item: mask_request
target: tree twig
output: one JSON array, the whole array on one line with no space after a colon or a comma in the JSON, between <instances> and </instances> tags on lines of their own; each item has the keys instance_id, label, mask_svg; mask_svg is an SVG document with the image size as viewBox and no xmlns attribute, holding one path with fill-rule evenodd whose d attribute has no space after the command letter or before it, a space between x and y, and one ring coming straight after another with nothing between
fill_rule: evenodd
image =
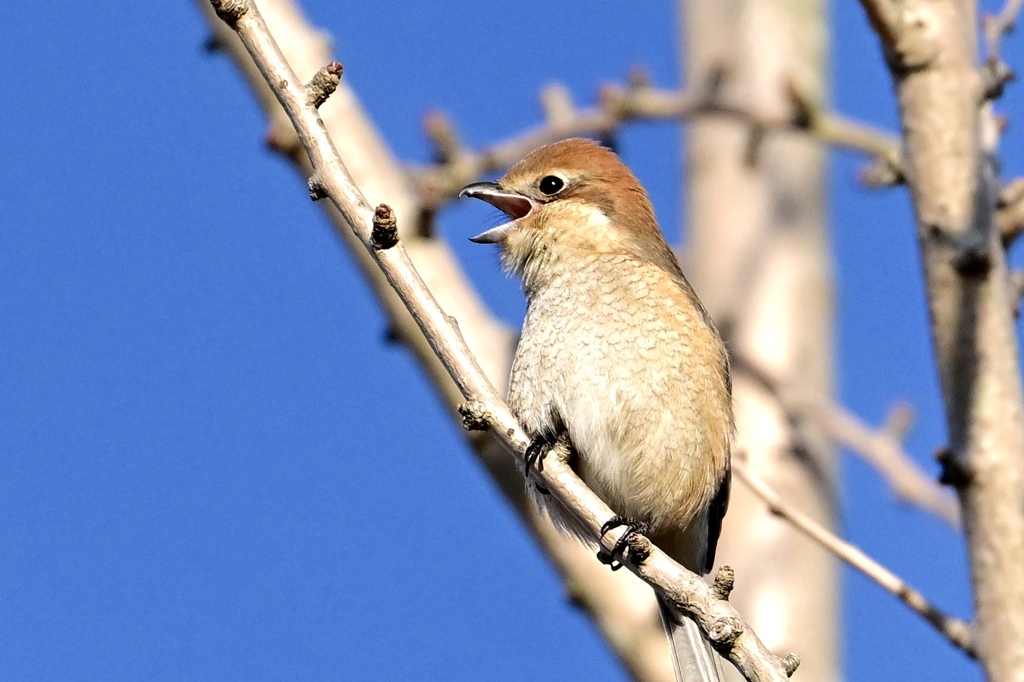
<instances>
[{"instance_id":1,"label":"tree twig","mask_svg":"<svg viewBox=\"0 0 1024 682\"><path fill-rule=\"evenodd\" d=\"M743 372L758 382L778 400L782 409L793 417L811 420L830 438L865 460L880 474L900 500L917 506L935 515L955 527L960 525L959 507L954 497L923 471L919 465L902 449L899 437L892 429L875 429L866 424L855 415L826 396L800 387L797 383L783 381L758 368L741 356L734 355L733 362L734 371Z\"/></svg>"},{"instance_id":2,"label":"tree twig","mask_svg":"<svg viewBox=\"0 0 1024 682\"><path fill-rule=\"evenodd\" d=\"M929 623L952 644L971 657L975 657L972 628L968 623L944 613L932 604L919 592L857 547L841 539L809 517L786 503L760 478L748 471L742 459L737 458L732 467L736 477L766 503L771 513L786 520L810 538L838 556L842 560L865 575L905 604Z\"/></svg>"},{"instance_id":3,"label":"tree twig","mask_svg":"<svg viewBox=\"0 0 1024 682\"><path fill-rule=\"evenodd\" d=\"M430 234L431 218L419 205L403 168L360 104L357 93L341 80L336 91L318 110L354 180L366 195L388 197L398 219L399 235L411 259L443 309L459 320L463 336L494 386L502 393L516 342L511 330L489 313L446 242ZM596 561L590 548L560 533L528 498L520 471L499 442L484 433L465 432L466 442L562 578L567 599L592 621L630 676L641 682L667 682L674 679L669 651L652 590L627 571L611 572ZM365 278L387 319L387 337L401 343L412 355L454 417L461 420L457 407L465 400L407 310L344 217L329 200L319 202L326 220ZM272 148L286 158L305 182L314 172L288 117L235 33L217 17L208 0L196 2L207 18L212 35L209 41L233 60L271 124L267 136ZM295 0L260 0L259 8L290 65L301 79L312 76L333 57L328 33L310 24Z\"/></svg>"},{"instance_id":4,"label":"tree twig","mask_svg":"<svg viewBox=\"0 0 1024 682\"><path fill-rule=\"evenodd\" d=\"M587 135L610 136L626 123L638 121L683 120L702 115L718 115L741 119L760 130L802 131L825 144L866 154L889 171L888 183L901 180L899 141L897 137L843 117L815 109L791 84L786 84L793 104L793 114L783 117L772 117L720 100L714 83L682 91L659 89L647 83L646 79L634 76L626 86L608 85L601 88L597 104L589 108L576 108L562 85L550 85L541 92L541 99L547 120L540 126L476 152L452 142L457 139L453 123L437 112L429 114L425 129L434 146L438 163L410 169L424 205L435 209L455 198L465 184L511 165L538 147L570 136Z\"/></svg>"},{"instance_id":5,"label":"tree twig","mask_svg":"<svg viewBox=\"0 0 1024 682\"><path fill-rule=\"evenodd\" d=\"M1018 16L1024 6L1024 0L1007 0L999 13L995 15L986 15L983 20L983 25L985 33L988 54L989 58L999 57L1002 39L1015 29Z\"/></svg>"},{"instance_id":6,"label":"tree twig","mask_svg":"<svg viewBox=\"0 0 1024 682\"><path fill-rule=\"evenodd\" d=\"M464 395L490 425L497 438L521 459L529 440L468 350L454 319L445 315L416 271L397 236L393 211L383 204L373 210L352 181L310 99L311 92L298 81L274 41L254 4L249 0L211 0L212 5L223 20L234 29L289 116L314 169L309 185L314 194L328 196L349 222L414 317L437 354ZM771 654L732 608L696 575L688 572L648 542L630 549L628 567L697 622L711 642L750 680L784 680L794 671L799 660L791 655L783 659ZM586 486L565 463L551 457L539 476L546 488L598 538L602 522L612 516L611 510ZM601 541L608 550L613 547L619 533L611 532Z\"/></svg>"}]
</instances>

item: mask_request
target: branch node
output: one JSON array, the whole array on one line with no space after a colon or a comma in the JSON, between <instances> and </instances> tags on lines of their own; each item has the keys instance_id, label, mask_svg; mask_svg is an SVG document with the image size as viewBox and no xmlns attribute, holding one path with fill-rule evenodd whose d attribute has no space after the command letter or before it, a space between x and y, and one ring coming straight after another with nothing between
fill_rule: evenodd
<instances>
[{"instance_id":1,"label":"branch node","mask_svg":"<svg viewBox=\"0 0 1024 682\"><path fill-rule=\"evenodd\" d=\"M449 117L443 111L436 110L428 112L425 116L423 124L425 134L433 147L435 161L440 164L448 164L452 163L464 155L464 149L455 126Z\"/></svg>"},{"instance_id":2,"label":"branch node","mask_svg":"<svg viewBox=\"0 0 1024 682\"><path fill-rule=\"evenodd\" d=\"M717 619L707 633L709 641L717 651L727 650L732 647L735 642L744 630L744 624L737 618L729 616Z\"/></svg>"},{"instance_id":3,"label":"branch node","mask_svg":"<svg viewBox=\"0 0 1024 682\"><path fill-rule=\"evenodd\" d=\"M457 407L463 421L463 428L468 431L485 431L489 429L493 416L488 409L486 403L479 401L467 401L462 403Z\"/></svg>"},{"instance_id":4,"label":"branch node","mask_svg":"<svg viewBox=\"0 0 1024 682\"><path fill-rule=\"evenodd\" d=\"M309 196L312 201L316 202L328 197L328 194L326 189L319 174L316 173L308 179L307 183L309 190Z\"/></svg>"},{"instance_id":5,"label":"branch node","mask_svg":"<svg viewBox=\"0 0 1024 682\"><path fill-rule=\"evenodd\" d=\"M605 84L599 88L597 98L600 108L605 112L619 117L625 109L626 95L623 88L615 84Z\"/></svg>"},{"instance_id":6,"label":"branch node","mask_svg":"<svg viewBox=\"0 0 1024 682\"><path fill-rule=\"evenodd\" d=\"M317 71L304 89L307 102L315 109L319 109L338 88L344 69L343 65L337 61L333 61Z\"/></svg>"},{"instance_id":7,"label":"branch node","mask_svg":"<svg viewBox=\"0 0 1024 682\"><path fill-rule=\"evenodd\" d=\"M953 265L960 274L965 277L982 277L988 273L992 266L992 258L986 244L974 243L981 240L969 239L958 252L954 258Z\"/></svg>"},{"instance_id":8,"label":"branch node","mask_svg":"<svg viewBox=\"0 0 1024 682\"><path fill-rule=\"evenodd\" d=\"M962 277L980 277L986 275L992 265L992 258L986 236L974 228L960 233L940 223L932 223L924 226L927 237L937 246L947 250L952 265Z\"/></svg>"},{"instance_id":9,"label":"branch node","mask_svg":"<svg viewBox=\"0 0 1024 682\"><path fill-rule=\"evenodd\" d=\"M628 87L632 90L640 90L651 86L652 80L649 73L644 66L636 65L630 69L627 75L627 79Z\"/></svg>"},{"instance_id":10,"label":"branch node","mask_svg":"<svg viewBox=\"0 0 1024 682\"><path fill-rule=\"evenodd\" d=\"M387 250L398 244L397 220L392 208L385 204L379 204L374 213L371 240L371 244L375 250Z\"/></svg>"},{"instance_id":11,"label":"branch node","mask_svg":"<svg viewBox=\"0 0 1024 682\"><path fill-rule=\"evenodd\" d=\"M238 21L250 8L250 4L249 0L210 0L213 8L220 19L233 28Z\"/></svg>"},{"instance_id":12,"label":"branch node","mask_svg":"<svg viewBox=\"0 0 1024 682\"><path fill-rule=\"evenodd\" d=\"M1009 275L1010 293L1012 304L1012 308L1015 318L1019 318L1021 311L1021 299L1024 298L1024 270L1014 270Z\"/></svg>"},{"instance_id":13,"label":"branch node","mask_svg":"<svg viewBox=\"0 0 1024 682\"><path fill-rule=\"evenodd\" d=\"M650 540L642 534L638 533L630 533L627 537L628 557L630 562L635 566L642 566L648 559L652 552L652 546Z\"/></svg>"},{"instance_id":14,"label":"branch node","mask_svg":"<svg viewBox=\"0 0 1024 682\"><path fill-rule=\"evenodd\" d=\"M914 421L914 411L912 406L905 402L900 402L891 409L882 430L897 443L901 443L905 440L913 425Z\"/></svg>"},{"instance_id":15,"label":"branch node","mask_svg":"<svg viewBox=\"0 0 1024 682\"><path fill-rule=\"evenodd\" d=\"M783 86L793 106L792 123L795 128L803 130L812 130L820 116L820 110L794 78L786 77L783 82Z\"/></svg>"},{"instance_id":16,"label":"branch node","mask_svg":"<svg viewBox=\"0 0 1024 682\"><path fill-rule=\"evenodd\" d=\"M724 601L728 601L735 584L735 572L732 567L725 565L720 568L716 574L712 587L713 592L717 598Z\"/></svg>"},{"instance_id":17,"label":"branch node","mask_svg":"<svg viewBox=\"0 0 1024 682\"><path fill-rule=\"evenodd\" d=\"M983 101L997 99L1002 96L1006 85L1015 79L1015 74L1008 64L996 55L990 55L980 69L981 83L981 92Z\"/></svg>"},{"instance_id":18,"label":"branch node","mask_svg":"<svg viewBox=\"0 0 1024 682\"><path fill-rule=\"evenodd\" d=\"M791 677L795 673L801 662L800 657L794 653L788 653L783 659L783 666L786 673L787 677Z\"/></svg>"},{"instance_id":19,"label":"branch node","mask_svg":"<svg viewBox=\"0 0 1024 682\"><path fill-rule=\"evenodd\" d=\"M544 87L540 94L540 102L548 125L556 129L569 126L575 117L575 108L570 91L561 83L553 83Z\"/></svg>"},{"instance_id":20,"label":"branch node","mask_svg":"<svg viewBox=\"0 0 1024 682\"><path fill-rule=\"evenodd\" d=\"M903 184L906 180L902 170L888 159L880 156L873 159L860 171L858 179L861 184L867 187L877 188L897 186Z\"/></svg>"},{"instance_id":21,"label":"branch node","mask_svg":"<svg viewBox=\"0 0 1024 682\"><path fill-rule=\"evenodd\" d=\"M941 484L950 486L956 489L962 489L966 487L971 483L972 477L970 472L966 466L958 459L952 449L944 447L936 451L935 457L941 467L941 472L938 479Z\"/></svg>"},{"instance_id":22,"label":"branch node","mask_svg":"<svg viewBox=\"0 0 1024 682\"><path fill-rule=\"evenodd\" d=\"M1000 191L996 205L996 223L999 230L1001 240L1004 247L1009 247L1024 231L1024 178L1016 178L1005 185Z\"/></svg>"}]
</instances>

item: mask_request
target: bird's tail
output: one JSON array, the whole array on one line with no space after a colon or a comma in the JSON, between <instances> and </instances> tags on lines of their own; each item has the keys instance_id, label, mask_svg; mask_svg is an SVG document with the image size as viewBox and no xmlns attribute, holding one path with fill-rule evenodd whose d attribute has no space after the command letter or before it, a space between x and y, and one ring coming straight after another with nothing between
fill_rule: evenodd
<instances>
[{"instance_id":1,"label":"bird's tail","mask_svg":"<svg viewBox=\"0 0 1024 682\"><path fill-rule=\"evenodd\" d=\"M702 634L694 621L684 617L680 618L666 603L659 598L658 602L664 626L667 633L672 654L676 682L722 682L724 675L720 658Z\"/></svg>"}]
</instances>

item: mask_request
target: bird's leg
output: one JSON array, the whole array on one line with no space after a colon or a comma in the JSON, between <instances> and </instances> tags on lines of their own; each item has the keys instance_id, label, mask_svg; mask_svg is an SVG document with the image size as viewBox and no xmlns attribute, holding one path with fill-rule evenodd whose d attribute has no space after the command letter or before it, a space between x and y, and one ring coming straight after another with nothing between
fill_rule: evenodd
<instances>
[{"instance_id":1,"label":"bird's leg","mask_svg":"<svg viewBox=\"0 0 1024 682\"><path fill-rule=\"evenodd\" d=\"M627 527L626 531L620 536L611 550L607 551L602 548L597 553L598 560L607 565L614 571L618 570L623 567L623 560L624 552L634 537L638 535L646 536L650 529L650 525L646 522L632 519L622 516L616 515L601 526L600 533L601 538L611 530L620 527Z\"/></svg>"}]
</instances>

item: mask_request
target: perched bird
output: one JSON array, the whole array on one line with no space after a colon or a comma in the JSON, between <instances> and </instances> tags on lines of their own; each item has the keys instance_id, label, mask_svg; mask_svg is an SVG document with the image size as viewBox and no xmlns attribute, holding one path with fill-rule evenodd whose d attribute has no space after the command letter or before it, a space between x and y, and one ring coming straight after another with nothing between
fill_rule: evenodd
<instances>
[{"instance_id":1,"label":"perched bird","mask_svg":"<svg viewBox=\"0 0 1024 682\"><path fill-rule=\"evenodd\" d=\"M586 139L568 139L536 150L495 181L467 185L459 195L482 199L504 212L512 220L472 238L477 243L500 243L503 266L521 279L529 306L511 372L508 403L534 441L532 451L568 436L574 455L571 464L581 477L620 517L614 523L641 532L691 571L704 574L712 568L730 488L730 443L733 426L728 356L716 328L682 272L660 230L645 189L614 152ZM677 677L682 680L719 680L720 664L694 623L661 606L673 645ZM536 500L560 529L583 536L570 514L533 485Z\"/></svg>"}]
</instances>

